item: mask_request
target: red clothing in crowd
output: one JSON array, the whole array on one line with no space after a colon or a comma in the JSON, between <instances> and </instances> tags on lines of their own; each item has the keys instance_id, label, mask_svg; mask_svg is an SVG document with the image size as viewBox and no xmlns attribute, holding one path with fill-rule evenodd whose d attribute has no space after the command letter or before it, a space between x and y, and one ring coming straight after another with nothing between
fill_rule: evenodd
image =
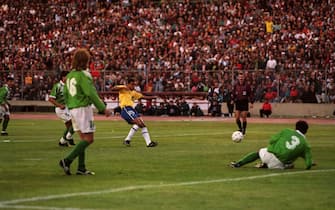
<instances>
[{"instance_id":1,"label":"red clothing in crowd","mask_svg":"<svg viewBox=\"0 0 335 210\"><path fill-rule=\"evenodd\" d=\"M270 111L272 111L272 107L270 103L268 102L264 102L262 106L262 108L265 112L265 110Z\"/></svg>"}]
</instances>

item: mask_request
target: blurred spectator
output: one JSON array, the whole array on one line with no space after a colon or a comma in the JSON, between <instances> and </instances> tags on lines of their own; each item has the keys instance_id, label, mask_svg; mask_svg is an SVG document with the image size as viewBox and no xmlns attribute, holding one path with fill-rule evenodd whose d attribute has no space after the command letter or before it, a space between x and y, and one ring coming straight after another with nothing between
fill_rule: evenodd
<instances>
[{"instance_id":1,"label":"blurred spectator","mask_svg":"<svg viewBox=\"0 0 335 210\"><path fill-rule=\"evenodd\" d=\"M179 106L179 108L181 116L189 116L190 114L190 107L186 100L184 99L186 98L182 98L181 101L178 106Z\"/></svg>"},{"instance_id":2,"label":"blurred spectator","mask_svg":"<svg viewBox=\"0 0 335 210\"><path fill-rule=\"evenodd\" d=\"M139 114L143 114L146 113L147 109L146 111L146 107L143 103L142 100L138 100L138 102L135 107L135 109Z\"/></svg>"},{"instance_id":3,"label":"blurred spectator","mask_svg":"<svg viewBox=\"0 0 335 210\"><path fill-rule=\"evenodd\" d=\"M214 81L214 83L212 87L208 90L208 94L207 99L208 100L210 105L209 106L208 113L212 116L221 116L222 114L221 108L223 100L223 94L221 90L221 88L218 81Z\"/></svg>"},{"instance_id":4,"label":"blurred spectator","mask_svg":"<svg viewBox=\"0 0 335 210\"><path fill-rule=\"evenodd\" d=\"M276 97L277 93L276 95L276 91L273 91L271 87L268 87L264 95L264 99L270 102L273 102Z\"/></svg>"},{"instance_id":5,"label":"blurred spectator","mask_svg":"<svg viewBox=\"0 0 335 210\"><path fill-rule=\"evenodd\" d=\"M299 97L299 93L296 87L296 85L294 85L290 88L289 97L289 102L294 102L292 103L298 102Z\"/></svg>"},{"instance_id":6,"label":"blurred spectator","mask_svg":"<svg viewBox=\"0 0 335 210\"><path fill-rule=\"evenodd\" d=\"M287 88L299 80L302 85L297 84L298 96L302 94L303 83L314 83L317 100L324 103L329 101L326 78L334 78L335 66L335 30L333 18L335 2L327 0L275 1L264 2L259 0L249 1L190 1L186 0L176 1L106 1L86 0L70 1L66 0L48 1L19 1L3 0L0 4L0 61L0 74L5 77L9 74L13 74L18 88L13 90L13 94L20 95L21 99L42 100L61 71L70 69L72 52L79 47L86 47L90 49L92 60L90 67L98 91L107 91L111 84L123 84L128 77L139 76L139 86L142 90L155 92L172 91L206 92L215 78L221 83L228 83L234 75L232 71L238 69L259 72L249 81L260 94L264 92L264 85L272 84L272 88L278 91L277 96L284 98ZM304 70L304 76L298 76ZM263 97L255 97L260 101Z\"/></svg>"},{"instance_id":7,"label":"blurred spectator","mask_svg":"<svg viewBox=\"0 0 335 210\"><path fill-rule=\"evenodd\" d=\"M193 103L191 108L190 115L193 116L204 116L204 114L200 107L197 103Z\"/></svg>"},{"instance_id":8,"label":"blurred spectator","mask_svg":"<svg viewBox=\"0 0 335 210\"><path fill-rule=\"evenodd\" d=\"M328 83L327 84L327 91L329 98L329 102L331 103L335 103L335 85L334 78L330 78Z\"/></svg>"},{"instance_id":9,"label":"blurred spectator","mask_svg":"<svg viewBox=\"0 0 335 210\"><path fill-rule=\"evenodd\" d=\"M225 89L224 88L223 97L223 101L226 102L228 113L228 117L232 117L233 116L234 108L234 103L232 103L232 85L230 84L229 83Z\"/></svg>"},{"instance_id":10,"label":"blurred spectator","mask_svg":"<svg viewBox=\"0 0 335 210\"><path fill-rule=\"evenodd\" d=\"M276 69L277 63L276 59L273 59L275 58L271 55L270 55L268 60L266 64L266 70L269 70L274 71Z\"/></svg>"},{"instance_id":11,"label":"blurred spectator","mask_svg":"<svg viewBox=\"0 0 335 210\"><path fill-rule=\"evenodd\" d=\"M167 117L168 113L168 104L165 100L164 102L161 102L157 109L157 115L160 116L164 116L166 115Z\"/></svg>"},{"instance_id":12,"label":"blurred spectator","mask_svg":"<svg viewBox=\"0 0 335 210\"><path fill-rule=\"evenodd\" d=\"M173 100L170 100L167 106L168 114L168 116L178 116L180 115L180 111L179 108Z\"/></svg>"},{"instance_id":13,"label":"blurred spectator","mask_svg":"<svg viewBox=\"0 0 335 210\"><path fill-rule=\"evenodd\" d=\"M210 104L208 111L208 113L212 116L221 116L222 114L221 108L221 104L223 100L223 98L222 94L218 94L217 92L213 92L211 97L209 98Z\"/></svg>"},{"instance_id":14,"label":"blurred spectator","mask_svg":"<svg viewBox=\"0 0 335 210\"><path fill-rule=\"evenodd\" d=\"M268 100L266 98L262 106L262 107L259 112L260 112L260 117L263 118L264 116L265 115L268 119L269 117L272 113L272 107Z\"/></svg>"},{"instance_id":15,"label":"blurred spectator","mask_svg":"<svg viewBox=\"0 0 335 210\"><path fill-rule=\"evenodd\" d=\"M152 116L158 115L157 111L158 109L156 100L152 100L152 104L151 102L147 107L146 112L147 115Z\"/></svg>"},{"instance_id":16,"label":"blurred spectator","mask_svg":"<svg viewBox=\"0 0 335 210\"><path fill-rule=\"evenodd\" d=\"M318 103L316 96L315 87L314 85L306 85L304 88L304 90L300 98L303 104L304 103Z\"/></svg>"}]
</instances>

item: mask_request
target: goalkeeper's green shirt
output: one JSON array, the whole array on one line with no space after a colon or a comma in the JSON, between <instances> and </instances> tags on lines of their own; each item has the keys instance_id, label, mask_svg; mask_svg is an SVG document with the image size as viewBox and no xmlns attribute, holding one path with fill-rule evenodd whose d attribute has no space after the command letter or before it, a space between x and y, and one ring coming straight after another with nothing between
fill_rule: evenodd
<instances>
[{"instance_id":1,"label":"goalkeeper's green shirt","mask_svg":"<svg viewBox=\"0 0 335 210\"><path fill-rule=\"evenodd\" d=\"M65 104L64 94L63 93L64 85L63 81L61 81L55 84L54 85L49 96L50 98L54 98L59 104Z\"/></svg>"},{"instance_id":2,"label":"goalkeeper's green shirt","mask_svg":"<svg viewBox=\"0 0 335 210\"><path fill-rule=\"evenodd\" d=\"M273 153L281 162L285 164L292 163L299 157L304 158L306 167L308 170L312 165L312 159L311 150L309 145L306 140L305 135L299 131L290 129L285 129L270 138L270 144L267 148L269 152Z\"/></svg>"},{"instance_id":3,"label":"goalkeeper's green shirt","mask_svg":"<svg viewBox=\"0 0 335 210\"><path fill-rule=\"evenodd\" d=\"M4 86L0 88L0 104L6 104L7 102L7 101L9 94L9 89L7 84L4 85Z\"/></svg>"},{"instance_id":4,"label":"goalkeeper's green shirt","mask_svg":"<svg viewBox=\"0 0 335 210\"><path fill-rule=\"evenodd\" d=\"M84 70L82 71L73 70L67 74L66 84L64 88L64 94L66 105L70 109L89 106L93 104L100 111L104 111L106 106L101 100L93 84L92 78L89 72Z\"/></svg>"}]
</instances>

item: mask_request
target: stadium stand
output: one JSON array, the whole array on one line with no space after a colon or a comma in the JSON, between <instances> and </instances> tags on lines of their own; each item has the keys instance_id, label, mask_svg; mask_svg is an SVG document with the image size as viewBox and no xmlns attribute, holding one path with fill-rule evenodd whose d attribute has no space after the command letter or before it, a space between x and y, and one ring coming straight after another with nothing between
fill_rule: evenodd
<instances>
[{"instance_id":1,"label":"stadium stand","mask_svg":"<svg viewBox=\"0 0 335 210\"><path fill-rule=\"evenodd\" d=\"M12 92L13 100L45 100L60 71L69 69L72 52L78 47L88 47L92 55L90 70L95 80L96 88L105 93L113 84L123 84L128 77L136 77L139 82L139 89L148 92L176 92L205 93L218 80L223 91L227 90L233 81L238 70L246 71L247 78L256 92L256 100L261 103L268 87L275 92L274 103L287 102L300 103L306 101L302 98L305 89L313 90L317 103L335 103L335 54L334 1L324 0L274 1L254 0L225 1L221 0L205 1L188 0L180 1L159 1L127 0L123 1L69 0L46 0L20 1L2 0L0 7L0 33L1 41L0 56L1 60L0 75L3 78L9 75L16 77L16 85ZM294 98L290 97L290 92L294 86L298 95Z\"/></svg>"}]
</instances>

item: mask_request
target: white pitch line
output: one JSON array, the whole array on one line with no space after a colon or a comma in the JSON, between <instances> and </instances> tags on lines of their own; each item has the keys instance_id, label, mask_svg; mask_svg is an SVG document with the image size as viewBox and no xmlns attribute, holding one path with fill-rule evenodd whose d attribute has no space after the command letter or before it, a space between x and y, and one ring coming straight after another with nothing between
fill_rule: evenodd
<instances>
[{"instance_id":1,"label":"white pitch line","mask_svg":"<svg viewBox=\"0 0 335 210\"><path fill-rule=\"evenodd\" d=\"M81 196L89 196L102 194L106 194L118 192L123 192L137 190L151 189L168 187L189 186L203 184L219 183L228 182L234 182L241 181L258 179L272 177L291 175L302 174L314 173L318 173L335 172L335 169L324 169L322 170L309 170L290 172L285 172L281 173L281 172L262 175L251 176L247 177L229 178L210 180L194 181L175 183L168 184L148 185L139 185L123 187L119 188L115 188L99 191L83 192L73 193L54 195L26 198L13 200L3 201L0 202L0 208L9 205L13 205L28 202L42 201L49 200L65 198ZM16 206L11 206L14 207Z\"/></svg>"},{"instance_id":2,"label":"white pitch line","mask_svg":"<svg viewBox=\"0 0 335 210\"><path fill-rule=\"evenodd\" d=\"M176 137L195 136L210 136L230 134L230 132L218 132L216 133L186 133L182 134L164 135L150 135L154 138ZM6 141L8 140L2 141L0 141L0 143L8 143L12 142L17 143L25 143L44 142L54 142L55 140L56 139L45 138L47 139L37 140L26 140L18 138L18 139L9 140L10 142ZM94 138L98 140L101 139L121 139L125 138L125 135L121 135L123 136L108 136L100 137L96 137ZM267 132L262 132L265 133ZM136 139L136 136L135 137Z\"/></svg>"},{"instance_id":3,"label":"white pitch line","mask_svg":"<svg viewBox=\"0 0 335 210\"><path fill-rule=\"evenodd\" d=\"M35 206L19 205L0 205L0 210L1 208L10 209L8 208L15 209L26 209L24 210L28 209L41 210L90 210L88 209L72 208L63 208L55 207L39 206Z\"/></svg>"}]
</instances>

